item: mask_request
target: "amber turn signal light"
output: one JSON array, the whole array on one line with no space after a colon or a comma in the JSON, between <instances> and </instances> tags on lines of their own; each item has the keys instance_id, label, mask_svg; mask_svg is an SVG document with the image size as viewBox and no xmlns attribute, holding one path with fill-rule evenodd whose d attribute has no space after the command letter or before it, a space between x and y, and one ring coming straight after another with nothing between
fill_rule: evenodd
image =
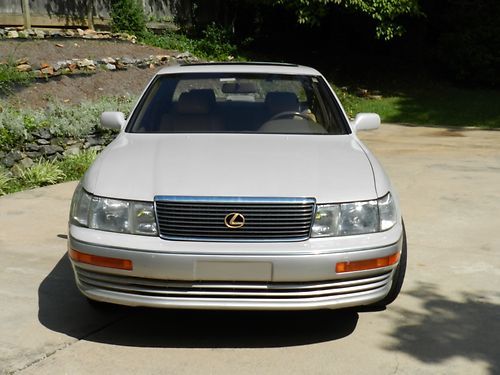
<instances>
[{"instance_id":1,"label":"amber turn signal light","mask_svg":"<svg viewBox=\"0 0 500 375\"><path fill-rule=\"evenodd\" d=\"M339 273L366 270L380 268L389 266L397 263L400 257L400 252L398 252L389 256L371 259L349 262L342 262L336 264L336 272Z\"/></svg>"},{"instance_id":2,"label":"amber turn signal light","mask_svg":"<svg viewBox=\"0 0 500 375\"><path fill-rule=\"evenodd\" d=\"M97 266L120 269L127 270L133 270L133 264L131 260L126 259L114 258L98 256L90 254L80 252L73 249L69 249L69 255L71 259L77 262L84 263Z\"/></svg>"}]
</instances>

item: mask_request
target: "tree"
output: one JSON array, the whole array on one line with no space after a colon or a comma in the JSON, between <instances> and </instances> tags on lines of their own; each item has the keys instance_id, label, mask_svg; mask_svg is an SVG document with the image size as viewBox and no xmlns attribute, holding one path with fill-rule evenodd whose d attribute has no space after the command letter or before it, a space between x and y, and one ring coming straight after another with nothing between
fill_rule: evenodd
<instances>
[{"instance_id":1,"label":"tree","mask_svg":"<svg viewBox=\"0 0 500 375\"><path fill-rule=\"evenodd\" d=\"M142 6L143 4L139 5L138 0L111 0L111 15L112 21L111 25L113 31L126 32L131 33L136 35L140 35L144 33L146 29L146 20Z\"/></svg>"},{"instance_id":2,"label":"tree","mask_svg":"<svg viewBox=\"0 0 500 375\"><path fill-rule=\"evenodd\" d=\"M404 30L398 20L401 16L408 15L421 15L418 4L418 0L276 0L278 4L294 10L297 15L299 23L317 25L321 22L321 18L328 14L328 12L333 11L333 6L342 6L368 15L377 22L376 32L377 38L389 40L402 35Z\"/></svg>"}]
</instances>

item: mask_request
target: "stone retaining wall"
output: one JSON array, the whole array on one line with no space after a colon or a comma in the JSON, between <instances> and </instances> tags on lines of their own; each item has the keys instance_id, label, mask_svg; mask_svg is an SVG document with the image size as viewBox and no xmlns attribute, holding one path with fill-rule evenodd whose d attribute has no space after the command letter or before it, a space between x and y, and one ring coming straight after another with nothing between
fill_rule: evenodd
<instances>
[{"instance_id":1,"label":"stone retaining wall","mask_svg":"<svg viewBox=\"0 0 500 375\"><path fill-rule=\"evenodd\" d=\"M0 166L15 173L18 170L31 167L35 162L42 159L46 160L61 159L69 155L73 155L89 149L99 151L112 141L117 133L104 130L102 131L98 130L82 138L77 138L59 137L53 134L47 129L38 129L29 133L26 140L26 143L18 145L13 149L7 152L0 150Z\"/></svg>"}]
</instances>

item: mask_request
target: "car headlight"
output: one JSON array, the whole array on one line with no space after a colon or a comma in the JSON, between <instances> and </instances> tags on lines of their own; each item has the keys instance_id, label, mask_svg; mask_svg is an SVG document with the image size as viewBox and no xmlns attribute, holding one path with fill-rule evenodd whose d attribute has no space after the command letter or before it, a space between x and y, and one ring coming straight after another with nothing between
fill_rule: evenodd
<instances>
[{"instance_id":1,"label":"car headlight","mask_svg":"<svg viewBox=\"0 0 500 375\"><path fill-rule=\"evenodd\" d=\"M100 230L113 232L146 235L157 235L157 230L153 203L122 200L113 199L94 196L88 193L79 185L75 191L71 205L70 222L77 225Z\"/></svg>"},{"instance_id":2,"label":"car headlight","mask_svg":"<svg viewBox=\"0 0 500 375\"><path fill-rule=\"evenodd\" d=\"M390 193L385 196L376 200L336 204L332 204L318 205L317 207L311 234L312 237L342 236L351 235L373 233L386 230L391 228L397 223L397 212L394 200Z\"/></svg>"}]
</instances>

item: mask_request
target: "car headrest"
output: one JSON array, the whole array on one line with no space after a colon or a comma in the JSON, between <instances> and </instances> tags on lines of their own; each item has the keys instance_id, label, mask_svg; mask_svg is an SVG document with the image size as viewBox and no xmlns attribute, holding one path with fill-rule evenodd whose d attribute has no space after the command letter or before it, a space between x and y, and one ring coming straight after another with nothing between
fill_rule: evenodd
<instances>
[{"instance_id":1,"label":"car headrest","mask_svg":"<svg viewBox=\"0 0 500 375\"><path fill-rule=\"evenodd\" d=\"M216 101L214 91L210 89L196 89L188 92L182 93L179 98L177 105L177 112L180 114L205 114L209 113L212 109Z\"/></svg>"},{"instance_id":2,"label":"car headrest","mask_svg":"<svg viewBox=\"0 0 500 375\"><path fill-rule=\"evenodd\" d=\"M295 93L292 92L278 91L267 93L265 100L266 107L270 113L275 114L282 112L290 111L294 111L294 112L299 110L299 102L297 97Z\"/></svg>"}]
</instances>

